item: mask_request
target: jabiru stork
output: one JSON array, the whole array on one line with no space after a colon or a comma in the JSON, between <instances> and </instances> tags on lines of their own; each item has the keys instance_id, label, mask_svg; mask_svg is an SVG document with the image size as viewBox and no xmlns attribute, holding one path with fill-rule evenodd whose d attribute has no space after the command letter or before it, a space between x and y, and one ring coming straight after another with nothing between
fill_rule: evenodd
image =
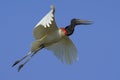
<instances>
[{"instance_id":1,"label":"jabiru stork","mask_svg":"<svg viewBox=\"0 0 120 80\"><path fill-rule=\"evenodd\" d=\"M73 34L74 30L76 25L87 25L91 24L91 21L87 20L76 19L74 18L72 19L70 25L69 25L64 28L58 28L55 21L54 15L55 11L55 8L52 4L51 9L40 21L34 28L33 33L35 40L36 41L32 42L31 48L30 52L20 59L15 62L12 66L13 67L19 63L23 60L26 59L26 60L23 64L19 65L18 70L19 72L23 66L30 60L31 60L32 57L40 50L44 48L45 48L54 52L54 55L64 63L68 64L72 64L74 62L78 60L77 51L76 47L75 46L69 37L69 36Z\"/></svg>"}]
</instances>

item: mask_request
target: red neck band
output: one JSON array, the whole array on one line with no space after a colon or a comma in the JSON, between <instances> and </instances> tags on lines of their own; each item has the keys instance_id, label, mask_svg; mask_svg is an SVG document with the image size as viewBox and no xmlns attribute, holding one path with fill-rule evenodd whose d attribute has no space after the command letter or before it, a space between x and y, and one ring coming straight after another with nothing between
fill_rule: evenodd
<instances>
[{"instance_id":1,"label":"red neck band","mask_svg":"<svg viewBox=\"0 0 120 80\"><path fill-rule=\"evenodd\" d=\"M67 32L65 29L66 28L60 28L64 33L66 36Z\"/></svg>"}]
</instances>

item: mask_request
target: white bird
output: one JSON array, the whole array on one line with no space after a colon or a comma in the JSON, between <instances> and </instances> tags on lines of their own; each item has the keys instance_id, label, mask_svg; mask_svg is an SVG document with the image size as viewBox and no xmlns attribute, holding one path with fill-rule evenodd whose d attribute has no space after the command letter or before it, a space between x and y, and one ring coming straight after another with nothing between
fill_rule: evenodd
<instances>
[{"instance_id":1,"label":"white bird","mask_svg":"<svg viewBox=\"0 0 120 80\"><path fill-rule=\"evenodd\" d=\"M91 24L91 21L76 19L75 18L71 20L71 24L64 28L58 28L57 26L54 18L55 8L54 6L51 6L51 8L50 12L46 14L40 22L38 22L38 23L34 28L33 33L35 40L32 44L30 52L19 60L16 61L12 66L12 67L14 66L23 60L26 59L26 61L18 67L18 71L20 71L20 70L34 55L40 50L44 48L45 48L54 52L54 55L64 63L69 64L71 64L77 60L78 60L77 52L76 48L73 43L70 39L69 37L74 31L75 26L78 25L82 24L85 25Z\"/></svg>"}]
</instances>

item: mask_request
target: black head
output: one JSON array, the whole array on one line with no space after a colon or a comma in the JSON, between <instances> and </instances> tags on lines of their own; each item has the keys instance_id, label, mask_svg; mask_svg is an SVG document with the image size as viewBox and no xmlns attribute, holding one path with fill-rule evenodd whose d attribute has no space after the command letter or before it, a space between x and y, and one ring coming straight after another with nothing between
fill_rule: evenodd
<instances>
[{"instance_id":1,"label":"black head","mask_svg":"<svg viewBox=\"0 0 120 80\"><path fill-rule=\"evenodd\" d=\"M84 20L76 19L75 18L71 20L71 24L65 27L65 28L67 32L67 36L70 36L74 31L75 26L78 25L88 25L92 24L92 21L86 20Z\"/></svg>"}]
</instances>

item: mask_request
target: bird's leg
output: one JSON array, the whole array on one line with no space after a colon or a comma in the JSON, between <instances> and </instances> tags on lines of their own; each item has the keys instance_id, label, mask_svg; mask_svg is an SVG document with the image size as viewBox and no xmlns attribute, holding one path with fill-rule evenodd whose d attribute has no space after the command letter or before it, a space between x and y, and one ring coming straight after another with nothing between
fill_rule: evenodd
<instances>
[{"instance_id":1,"label":"bird's leg","mask_svg":"<svg viewBox=\"0 0 120 80\"><path fill-rule=\"evenodd\" d=\"M44 48L44 45L40 45L42 46L39 48L33 53L32 54L23 64L19 65L18 69L18 73L24 65L29 62L32 58L40 49Z\"/></svg>"},{"instance_id":2,"label":"bird's leg","mask_svg":"<svg viewBox=\"0 0 120 80\"><path fill-rule=\"evenodd\" d=\"M23 57L19 60L15 61L15 63L11 66L13 67L19 63L27 57L33 53L29 52L28 54Z\"/></svg>"},{"instance_id":3,"label":"bird's leg","mask_svg":"<svg viewBox=\"0 0 120 80\"><path fill-rule=\"evenodd\" d=\"M32 58L36 53L36 52L32 54L23 64L19 65L18 69L18 73L24 65L32 59Z\"/></svg>"}]
</instances>

